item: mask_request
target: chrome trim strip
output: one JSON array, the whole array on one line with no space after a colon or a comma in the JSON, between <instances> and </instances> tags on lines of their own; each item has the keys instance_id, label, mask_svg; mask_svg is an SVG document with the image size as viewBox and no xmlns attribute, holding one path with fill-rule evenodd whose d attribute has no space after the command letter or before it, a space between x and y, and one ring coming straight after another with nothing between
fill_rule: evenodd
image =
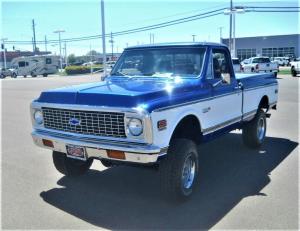
<instances>
[{"instance_id":1,"label":"chrome trim strip","mask_svg":"<svg viewBox=\"0 0 300 231\"><path fill-rule=\"evenodd\" d=\"M166 152L167 148L161 148L157 146L151 145L143 145L132 143L113 143L97 141L96 142L92 140L81 140L75 139L68 137L55 136L55 135L47 133L42 133L38 131L34 130L31 134L36 144L38 140L45 139L47 139L53 141L55 146L55 142L86 147L98 149L110 150L114 150L128 152L132 153L149 154L162 154ZM47 148L43 144L42 147Z\"/></svg>"},{"instance_id":2,"label":"chrome trim strip","mask_svg":"<svg viewBox=\"0 0 300 231\"><path fill-rule=\"evenodd\" d=\"M243 122L244 120L248 121L255 117L255 116L257 112L257 110L253 110L249 112L243 114Z\"/></svg>"},{"instance_id":3,"label":"chrome trim strip","mask_svg":"<svg viewBox=\"0 0 300 231\"><path fill-rule=\"evenodd\" d=\"M194 101L182 103L174 105L164 107L153 110L153 112L158 112L167 110L183 106L185 106L198 103L200 102L212 100L218 98L227 96L241 93L241 91L238 92L228 93L216 96L204 98L205 99L194 100Z\"/></svg>"},{"instance_id":4,"label":"chrome trim strip","mask_svg":"<svg viewBox=\"0 0 300 231\"><path fill-rule=\"evenodd\" d=\"M164 107L153 110L153 112L158 112L167 110L172 109L183 106L185 106L198 103L201 102L211 100L218 98L223 97L230 95L238 94L242 92L247 91L255 90L261 88L274 86L278 86L278 84L268 84L270 85L266 85L253 88L249 88L242 91L242 90L237 91L220 95L211 97L209 97L202 99L196 100L189 102L182 103L174 105Z\"/></svg>"},{"instance_id":5,"label":"chrome trim strip","mask_svg":"<svg viewBox=\"0 0 300 231\"><path fill-rule=\"evenodd\" d=\"M207 128L202 130L204 136L205 135L206 135L210 133L214 132L218 130L226 127L235 123L240 122L241 122L241 120L242 116L238 116L240 117L237 117L233 119L231 119L220 124Z\"/></svg>"},{"instance_id":6,"label":"chrome trim strip","mask_svg":"<svg viewBox=\"0 0 300 231\"><path fill-rule=\"evenodd\" d=\"M249 91L258 89L267 87L278 86L278 84L276 83L274 84L269 84L256 87L250 88L245 88L244 91Z\"/></svg>"}]
</instances>

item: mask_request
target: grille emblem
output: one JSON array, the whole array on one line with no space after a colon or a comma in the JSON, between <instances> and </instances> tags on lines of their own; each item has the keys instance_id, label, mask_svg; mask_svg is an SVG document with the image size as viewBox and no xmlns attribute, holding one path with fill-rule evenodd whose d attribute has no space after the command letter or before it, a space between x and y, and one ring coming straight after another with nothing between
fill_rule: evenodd
<instances>
[{"instance_id":1,"label":"grille emblem","mask_svg":"<svg viewBox=\"0 0 300 231\"><path fill-rule=\"evenodd\" d=\"M79 119L75 118L71 118L69 121L69 124L72 125L76 126L80 125L81 121Z\"/></svg>"}]
</instances>

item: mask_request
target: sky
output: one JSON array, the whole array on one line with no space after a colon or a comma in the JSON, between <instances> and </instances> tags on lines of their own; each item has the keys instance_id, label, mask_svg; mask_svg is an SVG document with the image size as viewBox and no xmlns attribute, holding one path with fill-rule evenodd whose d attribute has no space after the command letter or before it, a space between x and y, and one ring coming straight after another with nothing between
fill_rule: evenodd
<instances>
[{"instance_id":1,"label":"sky","mask_svg":"<svg viewBox=\"0 0 300 231\"><path fill-rule=\"evenodd\" d=\"M35 19L37 40L44 40L45 35L49 39L58 39L58 35L52 32L63 28L62 38L69 38L101 34L101 19L100 0L89 0L85 1L73 0L32 1L20 0L1 0L1 18L0 37L20 41L31 41L33 36L32 29L32 19ZM133 0L129 1L105 0L105 19L106 33L116 32L159 23L229 6L229 0L162 0ZM146 44L150 42L150 33L154 34L155 43L166 42L181 42L192 41L192 34L196 35L195 40L200 41L219 42L220 38L219 27L223 27L221 36L228 39L229 31L229 15L219 15L213 17L159 29L115 37L114 52L120 52L128 45ZM299 13L260 13L249 12L236 15L236 37L242 37L261 36L299 33ZM102 43L101 39L87 41L67 43L67 54L85 55L91 49L102 52ZM262 1L233 0L235 6L299 6L298 0L274 1L266 0ZM47 49L56 54L60 53L58 44L52 45L48 44ZM15 44L16 49L32 51L32 45L21 45ZM107 40L107 52L111 52L111 47ZM11 51L13 45L7 44L6 48ZM41 50L45 50L45 45L37 45Z\"/></svg>"}]
</instances>

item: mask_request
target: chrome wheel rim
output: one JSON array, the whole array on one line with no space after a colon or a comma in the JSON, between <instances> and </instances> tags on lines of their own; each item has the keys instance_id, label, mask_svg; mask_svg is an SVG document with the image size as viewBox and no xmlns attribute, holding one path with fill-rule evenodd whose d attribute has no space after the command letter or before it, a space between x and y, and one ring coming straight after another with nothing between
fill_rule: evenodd
<instances>
[{"instance_id":1,"label":"chrome wheel rim","mask_svg":"<svg viewBox=\"0 0 300 231\"><path fill-rule=\"evenodd\" d=\"M191 154L185 159L184 165L183 163L182 176L182 184L184 189L188 189L191 188L192 185L195 177L195 173L196 165L195 161Z\"/></svg>"},{"instance_id":2,"label":"chrome wheel rim","mask_svg":"<svg viewBox=\"0 0 300 231\"><path fill-rule=\"evenodd\" d=\"M257 133L258 138L260 141L264 138L265 132L265 120L262 118L260 118L258 122Z\"/></svg>"}]
</instances>

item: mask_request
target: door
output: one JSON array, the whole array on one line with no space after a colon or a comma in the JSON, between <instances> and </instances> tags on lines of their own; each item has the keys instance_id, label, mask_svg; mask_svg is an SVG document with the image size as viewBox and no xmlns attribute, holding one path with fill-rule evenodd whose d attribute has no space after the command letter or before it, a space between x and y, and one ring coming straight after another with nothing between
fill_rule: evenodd
<instances>
[{"instance_id":1,"label":"door","mask_svg":"<svg viewBox=\"0 0 300 231\"><path fill-rule=\"evenodd\" d=\"M210 117L211 123L209 133L214 131L231 125L240 121L242 117L242 91L239 87L238 82L236 81L229 52L226 48L216 48L212 49L211 56L212 70L210 79L208 80L211 84L212 90L212 96L210 104Z\"/></svg>"}]
</instances>

